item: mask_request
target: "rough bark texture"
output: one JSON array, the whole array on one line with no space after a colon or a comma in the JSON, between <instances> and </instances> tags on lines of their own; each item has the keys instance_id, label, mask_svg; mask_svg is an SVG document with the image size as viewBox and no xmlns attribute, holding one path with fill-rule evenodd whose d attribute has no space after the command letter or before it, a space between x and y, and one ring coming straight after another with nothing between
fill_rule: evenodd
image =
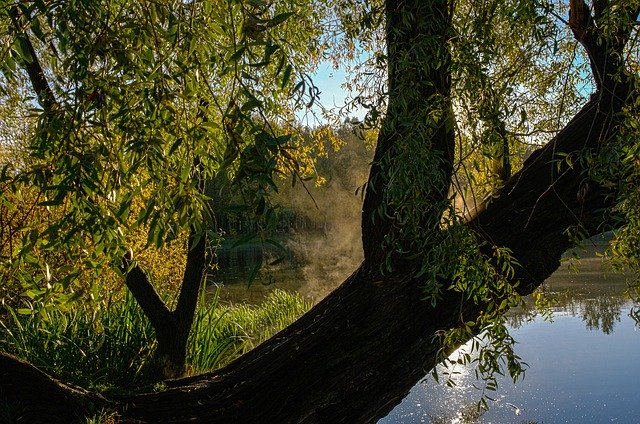
<instances>
[{"instance_id":1,"label":"rough bark texture","mask_svg":"<svg viewBox=\"0 0 640 424\"><path fill-rule=\"evenodd\" d=\"M0 353L0 422L65 424L76 420L80 420L98 408L109 403L99 395L90 393L85 390L58 382L33 366L11 355Z\"/></svg>"}]
</instances>

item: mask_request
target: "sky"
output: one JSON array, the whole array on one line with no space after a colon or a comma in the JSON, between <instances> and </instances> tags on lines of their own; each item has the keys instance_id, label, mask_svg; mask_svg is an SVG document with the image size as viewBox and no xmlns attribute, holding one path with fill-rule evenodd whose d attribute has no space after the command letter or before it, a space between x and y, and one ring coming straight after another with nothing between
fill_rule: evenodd
<instances>
[{"instance_id":1,"label":"sky","mask_svg":"<svg viewBox=\"0 0 640 424\"><path fill-rule=\"evenodd\" d=\"M343 87L348 78L348 74L344 65L335 70L332 61L325 61L320 63L315 73L311 77L314 83L320 91L319 100L319 105L313 105L313 109L321 124L327 121L322 117L320 104L325 109L332 109L336 112L345 105L345 101L350 94L349 90ZM354 117L363 120L366 113L365 109L360 109L350 112L348 117ZM309 117L309 122L305 121L304 113L298 115L302 122L310 125L314 124Z\"/></svg>"}]
</instances>

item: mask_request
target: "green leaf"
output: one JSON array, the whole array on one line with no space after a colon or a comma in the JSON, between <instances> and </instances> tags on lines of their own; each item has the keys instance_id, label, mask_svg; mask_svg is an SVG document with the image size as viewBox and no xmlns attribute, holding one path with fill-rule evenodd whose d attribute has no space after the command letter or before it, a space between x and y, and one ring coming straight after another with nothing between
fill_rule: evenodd
<instances>
[{"instance_id":1,"label":"green leaf","mask_svg":"<svg viewBox=\"0 0 640 424\"><path fill-rule=\"evenodd\" d=\"M27 64L31 64L33 62L33 58L30 52L29 43L27 39L23 36L18 36L15 41L14 46L15 51L17 54L20 60Z\"/></svg>"},{"instance_id":2,"label":"green leaf","mask_svg":"<svg viewBox=\"0 0 640 424\"><path fill-rule=\"evenodd\" d=\"M248 281L248 287L250 287L255 280L258 274L258 273L262 266L262 257L259 257L258 261L254 267L253 268L249 276Z\"/></svg>"},{"instance_id":3,"label":"green leaf","mask_svg":"<svg viewBox=\"0 0 640 424\"><path fill-rule=\"evenodd\" d=\"M246 244L251 241L256 237L255 234L247 234L243 236L242 236L234 241L235 242L231 245L231 249L235 248L242 245Z\"/></svg>"},{"instance_id":4,"label":"green leaf","mask_svg":"<svg viewBox=\"0 0 640 424\"><path fill-rule=\"evenodd\" d=\"M238 62L240 59L244 54L247 49L247 47L243 45L239 49L235 50L233 54L229 57L228 61L231 62Z\"/></svg>"},{"instance_id":5,"label":"green leaf","mask_svg":"<svg viewBox=\"0 0 640 424\"><path fill-rule=\"evenodd\" d=\"M268 27L273 27L283 23L284 22L290 17L295 14L293 13L295 12L286 12L277 15L267 22L266 25Z\"/></svg>"},{"instance_id":6,"label":"green leaf","mask_svg":"<svg viewBox=\"0 0 640 424\"><path fill-rule=\"evenodd\" d=\"M174 48L177 42L179 31L179 24L173 13L172 12L169 16L169 26L167 32L167 39L171 44Z\"/></svg>"},{"instance_id":7,"label":"green leaf","mask_svg":"<svg viewBox=\"0 0 640 424\"><path fill-rule=\"evenodd\" d=\"M250 111L258 108L262 106L262 102L252 95L241 107L241 111L244 112Z\"/></svg>"},{"instance_id":8,"label":"green leaf","mask_svg":"<svg viewBox=\"0 0 640 424\"><path fill-rule=\"evenodd\" d=\"M284 88L289 83L291 76L292 71L293 69L291 64L289 64L285 69L282 79L281 86L281 88Z\"/></svg>"},{"instance_id":9,"label":"green leaf","mask_svg":"<svg viewBox=\"0 0 640 424\"><path fill-rule=\"evenodd\" d=\"M287 135L283 135L273 138L273 137L265 143L269 146L281 146L286 144L290 141L292 136L289 134L285 134Z\"/></svg>"},{"instance_id":10,"label":"green leaf","mask_svg":"<svg viewBox=\"0 0 640 424\"><path fill-rule=\"evenodd\" d=\"M218 124L214 122L208 121L201 124L201 127L209 132L214 132L216 133L222 130L222 127Z\"/></svg>"}]
</instances>

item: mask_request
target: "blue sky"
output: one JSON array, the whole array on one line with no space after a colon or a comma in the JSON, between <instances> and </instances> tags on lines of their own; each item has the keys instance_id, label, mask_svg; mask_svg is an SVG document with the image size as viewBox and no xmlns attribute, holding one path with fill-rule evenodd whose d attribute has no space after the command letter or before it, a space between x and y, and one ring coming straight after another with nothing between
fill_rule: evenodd
<instances>
[{"instance_id":1,"label":"blue sky","mask_svg":"<svg viewBox=\"0 0 640 424\"><path fill-rule=\"evenodd\" d=\"M332 62L324 62L320 64L313 78L316 85L321 91L320 98L322 105L328 108L336 107L340 107L344 105L347 92L341 85L344 84L347 78L347 74L343 68L334 69Z\"/></svg>"},{"instance_id":2,"label":"blue sky","mask_svg":"<svg viewBox=\"0 0 640 424\"><path fill-rule=\"evenodd\" d=\"M320 91L319 100L319 104L326 109L332 110L336 112L345 105L345 101L350 94L349 90L343 87L348 78L348 74L344 65L335 69L332 61L326 61L320 63L315 73L311 77L315 85ZM362 120L366 112L363 108L357 111L349 113L349 117L356 117ZM321 108L314 104L313 109L321 122L326 122L322 117L320 112ZM314 125L312 121L306 122L303 114L298 116L305 124Z\"/></svg>"}]
</instances>

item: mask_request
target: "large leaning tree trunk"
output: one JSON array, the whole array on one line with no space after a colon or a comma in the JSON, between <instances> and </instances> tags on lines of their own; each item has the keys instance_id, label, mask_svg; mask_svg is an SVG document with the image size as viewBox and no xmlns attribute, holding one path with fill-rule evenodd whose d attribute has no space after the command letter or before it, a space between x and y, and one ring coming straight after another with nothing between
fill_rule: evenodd
<instances>
[{"instance_id":1,"label":"large leaning tree trunk","mask_svg":"<svg viewBox=\"0 0 640 424\"><path fill-rule=\"evenodd\" d=\"M449 98L450 80L450 58L446 47L450 29L450 6L448 1L407 0L386 2L390 89L389 107L376 152L363 211L364 263L337 289L297 322L223 369L202 375L168 382L168 390L158 393L103 397L58 384L29 365L7 356L0 356L0 395L12 403L20 402L26 422L64 422L101 407L118 411L123 419L130 422L285 423L373 423L400 402L414 384L437 364L440 343L434 340L434 333L455 327L460 319L471 320L479 315L483 307L463 301L461 293L445 290L435 306L424 301L423 280L415 277L414 258L421 240L413 240L402 224L414 225L411 231L427 238L437 233L445 205L452 168L453 125ZM543 148L536 152L506 183L502 193L467 223L491 245L510 248L521 265L515 274L521 294L528 294L558 267L561 254L573 244L565 230L579 224L588 235L600 232L614 201L615 192L608 191L592 182L585 188L587 173L579 160L571 167L557 164L562 154L583 155L594 151L615 137L622 107L638 99L629 81L610 78L620 65L610 45L595 42L598 36L590 14L571 20L578 39L588 51L599 89L581 111ZM397 179L399 174L421 178L419 172L428 172L435 184L430 187L406 186L412 178ZM417 156L438 166L421 170L418 164L397 161ZM406 216L405 202L415 202L412 207L425 207L415 216ZM45 404L41 393L30 397L29 387L41 387L47 394Z\"/></svg>"}]
</instances>

